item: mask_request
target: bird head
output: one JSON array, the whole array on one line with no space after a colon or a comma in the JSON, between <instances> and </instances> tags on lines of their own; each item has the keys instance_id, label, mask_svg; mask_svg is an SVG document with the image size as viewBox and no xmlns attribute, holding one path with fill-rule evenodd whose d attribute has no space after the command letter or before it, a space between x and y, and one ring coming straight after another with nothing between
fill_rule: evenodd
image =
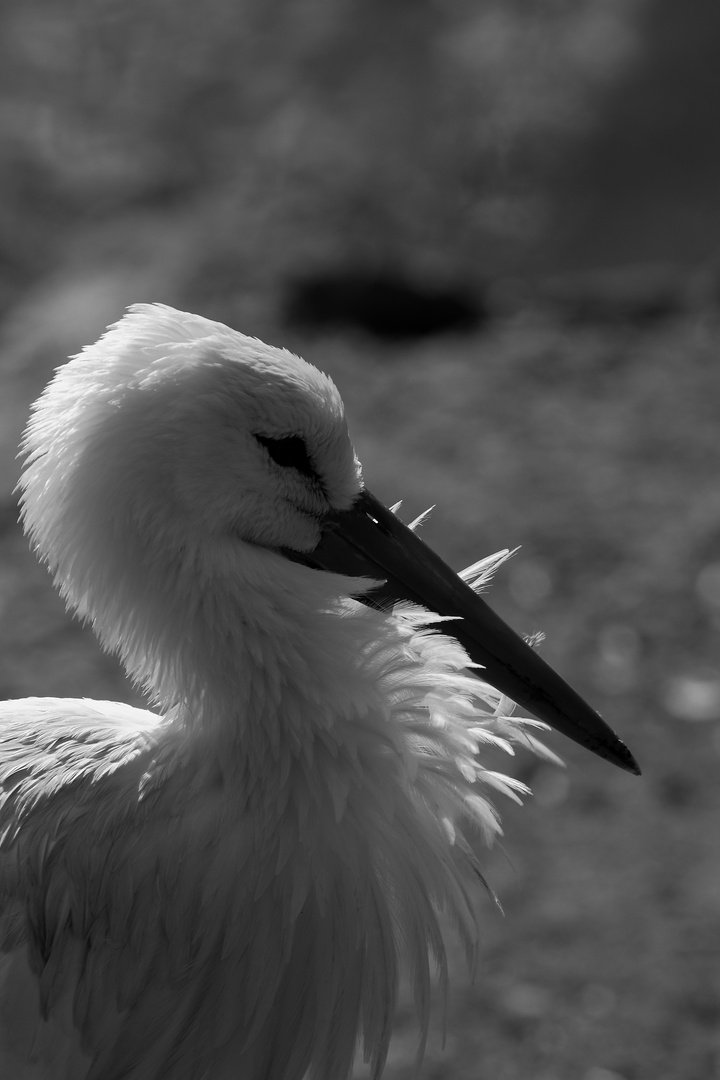
<instances>
[{"instance_id":1,"label":"bird head","mask_svg":"<svg viewBox=\"0 0 720 1080\"><path fill-rule=\"evenodd\" d=\"M350 442L341 399L333 383L309 364L290 354L200 317L156 305L137 305L98 341L63 366L35 406L23 445L29 461L21 482L24 518L44 559L72 558L83 542L79 534L93 518L108 534L135 533L146 546L187 547L193 537L208 539L231 536L268 547L311 548L319 539L318 519L331 508L347 508L361 488L360 469Z\"/></svg>"}]
</instances>

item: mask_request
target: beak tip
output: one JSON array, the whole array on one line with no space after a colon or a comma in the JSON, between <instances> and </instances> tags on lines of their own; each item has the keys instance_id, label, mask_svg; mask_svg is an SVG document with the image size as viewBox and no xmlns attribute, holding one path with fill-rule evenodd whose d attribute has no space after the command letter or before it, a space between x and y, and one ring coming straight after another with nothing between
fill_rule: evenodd
<instances>
[{"instance_id":1,"label":"beak tip","mask_svg":"<svg viewBox=\"0 0 720 1080\"><path fill-rule=\"evenodd\" d=\"M642 771L636 760L628 748L621 742L623 760L623 768L637 776L642 775Z\"/></svg>"},{"instance_id":2,"label":"beak tip","mask_svg":"<svg viewBox=\"0 0 720 1080\"><path fill-rule=\"evenodd\" d=\"M612 764L637 776L642 775L642 771L635 758L627 746L615 735L611 743L603 740L602 744L588 747Z\"/></svg>"}]
</instances>

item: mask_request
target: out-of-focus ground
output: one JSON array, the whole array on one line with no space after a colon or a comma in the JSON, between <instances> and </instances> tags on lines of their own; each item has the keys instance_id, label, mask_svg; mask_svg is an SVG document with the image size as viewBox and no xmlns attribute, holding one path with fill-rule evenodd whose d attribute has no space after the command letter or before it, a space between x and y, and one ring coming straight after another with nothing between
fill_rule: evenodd
<instances>
[{"instance_id":1,"label":"out-of-focus ground","mask_svg":"<svg viewBox=\"0 0 720 1080\"><path fill-rule=\"evenodd\" d=\"M445 1050L436 1026L422 1076L463 1080L709 1080L720 1075L720 413L718 236L720 232L720 9L710 0L449 1L190 0L5 0L0 21L0 693L132 697L114 661L99 654L90 634L69 620L16 525L14 454L29 404L59 362L95 337L133 301L159 300L196 310L300 352L337 379L370 489L389 502L403 496L408 516L437 503L423 534L457 568L500 547L523 545L492 588L491 601L519 631L546 630L543 654L602 711L642 761L643 779L624 775L553 735L549 741L569 762L566 772L518 759L514 769L536 792L525 808L505 807L505 848L482 857L505 916L488 903L482 965L470 989L459 962L449 1001ZM410 1005L404 1007L387 1074L393 1080L412 1075L414 1036ZM440 333L417 332L440 290L466 313ZM396 297L389 317L381 298Z\"/></svg>"}]
</instances>

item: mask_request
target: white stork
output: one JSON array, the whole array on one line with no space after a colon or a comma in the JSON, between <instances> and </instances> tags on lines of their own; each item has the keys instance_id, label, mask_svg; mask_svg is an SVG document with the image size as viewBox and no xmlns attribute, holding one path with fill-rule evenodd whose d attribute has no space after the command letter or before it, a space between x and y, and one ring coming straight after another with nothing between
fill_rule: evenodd
<instances>
[{"instance_id":1,"label":"white stork","mask_svg":"<svg viewBox=\"0 0 720 1080\"><path fill-rule=\"evenodd\" d=\"M476 828L489 840L500 828L489 794L519 795L524 786L488 768L482 755L521 742L537 749L530 721L509 716L505 694L546 722L624 768L638 772L632 756L601 719L434 554L365 489L337 390L327 377L295 356L205 319L160 305L137 305L98 341L61 368L34 407L24 440L25 468L20 482L23 524L65 599L150 696L155 711L88 699L29 698L0 704L0 1076L13 1080L278 1080L346 1080L359 1044L378 1078L385 1062L397 999L399 964L409 964L423 1041L427 1030L431 963L447 976L440 913L450 914L472 962L477 951L479 871L468 837ZM466 573L471 584L488 577L492 559Z\"/></svg>"}]
</instances>

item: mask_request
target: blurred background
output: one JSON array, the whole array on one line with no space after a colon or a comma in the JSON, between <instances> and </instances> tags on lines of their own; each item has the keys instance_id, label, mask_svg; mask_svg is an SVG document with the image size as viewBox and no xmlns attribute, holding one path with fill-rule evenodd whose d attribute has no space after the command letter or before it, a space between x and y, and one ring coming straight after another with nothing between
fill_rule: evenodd
<instances>
[{"instance_id":1,"label":"blurred background","mask_svg":"<svg viewBox=\"0 0 720 1080\"><path fill-rule=\"evenodd\" d=\"M505 846L481 858L506 914L488 902L482 965L471 988L459 962L449 999L446 1046L437 1021L422 1076L458 1080L704 1080L720 1076L720 670L720 376L716 351L720 332L720 6L710 0L100 0L2 0L0 27L0 695L53 694L136 699L112 659L100 655L90 634L69 620L17 527L15 452L30 402L66 356L91 341L133 301L161 301L202 313L305 355L339 383L370 489L389 502L403 497L408 518L437 503L423 536L458 568L499 548L522 546L492 587L491 602L520 632L546 631L543 654L601 710L642 762L642 780L622 774L553 735L547 740L569 763L565 771L519 759L511 765L536 793L524 808L505 807ZM387 1074L393 1080L412 1076L416 1036L410 1004L403 1008Z\"/></svg>"}]
</instances>

